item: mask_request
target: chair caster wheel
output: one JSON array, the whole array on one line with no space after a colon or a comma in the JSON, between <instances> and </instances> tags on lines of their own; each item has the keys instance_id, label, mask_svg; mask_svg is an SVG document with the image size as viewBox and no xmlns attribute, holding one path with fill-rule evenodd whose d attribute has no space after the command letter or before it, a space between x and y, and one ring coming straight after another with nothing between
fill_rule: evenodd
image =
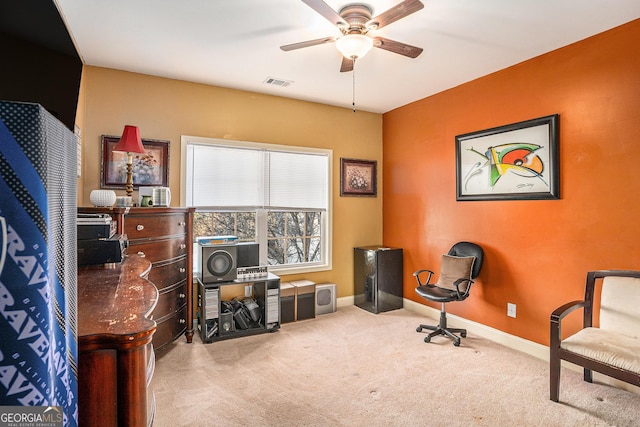
<instances>
[{"instance_id":1,"label":"chair caster wheel","mask_svg":"<svg viewBox=\"0 0 640 427\"><path fill-rule=\"evenodd\" d=\"M458 347L460 346L460 342L458 342L454 341L453 344L454 346Z\"/></svg>"},{"instance_id":2,"label":"chair caster wheel","mask_svg":"<svg viewBox=\"0 0 640 427\"><path fill-rule=\"evenodd\" d=\"M459 335L463 338L466 338L467 336L466 332L464 332Z\"/></svg>"},{"instance_id":3,"label":"chair caster wheel","mask_svg":"<svg viewBox=\"0 0 640 427\"><path fill-rule=\"evenodd\" d=\"M416 328L416 332L422 332L422 326L421 328L420 326Z\"/></svg>"},{"instance_id":4,"label":"chair caster wheel","mask_svg":"<svg viewBox=\"0 0 640 427\"><path fill-rule=\"evenodd\" d=\"M427 343L431 342L430 341L430 337L428 336L424 338L424 342Z\"/></svg>"}]
</instances>

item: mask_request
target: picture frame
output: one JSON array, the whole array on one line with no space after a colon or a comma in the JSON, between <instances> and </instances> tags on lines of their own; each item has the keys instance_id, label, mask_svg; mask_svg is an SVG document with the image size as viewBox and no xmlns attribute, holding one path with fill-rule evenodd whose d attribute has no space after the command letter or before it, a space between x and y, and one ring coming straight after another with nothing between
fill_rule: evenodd
<instances>
[{"instance_id":1,"label":"picture frame","mask_svg":"<svg viewBox=\"0 0 640 427\"><path fill-rule=\"evenodd\" d=\"M480 131L455 136L456 170L456 201L497 200L532 200L559 199L559 115L555 114Z\"/></svg>"},{"instance_id":2,"label":"picture frame","mask_svg":"<svg viewBox=\"0 0 640 427\"><path fill-rule=\"evenodd\" d=\"M377 194L377 161L362 160L356 159L340 158L340 196L368 196L375 197Z\"/></svg>"},{"instance_id":3,"label":"picture frame","mask_svg":"<svg viewBox=\"0 0 640 427\"><path fill-rule=\"evenodd\" d=\"M142 187L153 187L157 186L168 187L169 165L169 140L142 139L142 144L145 149L145 153L133 153L133 181L134 191ZM110 189L125 189L126 179L127 153L112 151L121 137L116 136L102 135L101 140L102 148L101 171L101 188Z\"/></svg>"}]
</instances>

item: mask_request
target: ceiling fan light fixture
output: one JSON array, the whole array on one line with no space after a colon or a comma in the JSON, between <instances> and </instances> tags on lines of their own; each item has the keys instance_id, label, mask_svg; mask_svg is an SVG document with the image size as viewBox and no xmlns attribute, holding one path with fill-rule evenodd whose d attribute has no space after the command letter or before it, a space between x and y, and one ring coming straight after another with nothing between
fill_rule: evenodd
<instances>
[{"instance_id":1,"label":"ceiling fan light fixture","mask_svg":"<svg viewBox=\"0 0 640 427\"><path fill-rule=\"evenodd\" d=\"M366 55L373 46L373 39L367 36L360 34L349 34L337 39L336 44L337 48L343 56L349 59L361 59Z\"/></svg>"}]
</instances>

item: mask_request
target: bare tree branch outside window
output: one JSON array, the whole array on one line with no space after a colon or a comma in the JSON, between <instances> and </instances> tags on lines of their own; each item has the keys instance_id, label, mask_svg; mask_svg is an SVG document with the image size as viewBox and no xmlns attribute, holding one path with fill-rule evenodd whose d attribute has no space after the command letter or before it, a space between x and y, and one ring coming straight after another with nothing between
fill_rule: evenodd
<instances>
[{"instance_id":1,"label":"bare tree branch outside window","mask_svg":"<svg viewBox=\"0 0 640 427\"><path fill-rule=\"evenodd\" d=\"M321 212L313 211L302 212L296 211L270 211L267 215L267 265L277 265L307 263L321 261ZM197 212L194 216L194 237L229 235L237 236L239 241L256 241L256 212Z\"/></svg>"}]
</instances>

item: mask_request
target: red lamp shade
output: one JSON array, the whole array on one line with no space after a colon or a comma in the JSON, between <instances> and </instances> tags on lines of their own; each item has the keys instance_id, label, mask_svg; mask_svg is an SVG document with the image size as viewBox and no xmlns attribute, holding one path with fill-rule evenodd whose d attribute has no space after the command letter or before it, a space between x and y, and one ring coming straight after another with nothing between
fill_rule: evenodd
<instances>
[{"instance_id":1,"label":"red lamp shade","mask_svg":"<svg viewBox=\"0 0 640 427\"><path fill-rule=\"evenodd\" d=\"M113 149L113 151L133 153L144 153L145 151L141 141L139 129L138 127L130 125L125 125L123 133L118 143Z\"/></svg>"}]
</instances>

